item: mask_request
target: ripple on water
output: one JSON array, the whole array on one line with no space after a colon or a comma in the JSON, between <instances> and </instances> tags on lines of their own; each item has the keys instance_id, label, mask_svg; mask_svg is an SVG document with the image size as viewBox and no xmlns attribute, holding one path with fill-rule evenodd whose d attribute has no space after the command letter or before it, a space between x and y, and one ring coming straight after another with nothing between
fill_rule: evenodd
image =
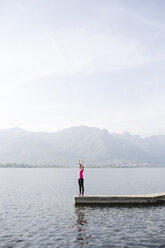
<instances>
[{"instance_id":1,"label":"ripple on water","mask_svg":"<svg viewBox=\"0 0 165 248\"><path fill-rule=\"evenodd\" d=\"M77 180L74 179L78 171L70 169L66 172L60 169L50 170L33 170L19 170L7 171L0 173L0 181L1 185L0 190L1 199L0 210L0 238L1 242L0 247L5 248L13 247L15 248L28 247L32 248L59 247L111 247L116 248L129 247L142 247L165 248L165 206L133 208L110 208L74 207L73 202L73 196L77 187ZM122 171L119 169L107 176L114 185L115 181L111 176L116 177L121 173L120 177L122 182ZM131 178L136 178L136 182L138 183L137 175L137 170L131 172ZM88 184L89 191L93 189L94 183L91 178L92 185ZM143 188L148 187L149 183L143 183L141 179L141 184ZM164 171L156 172L153 173L160 173L160 177L165 177ZM103 173L108 173L104 171L99 171L99 177ZM124 171L124 177L127 177L127 171ZM103 187L105 181L102 181L100 187ZM140 170L138 175L141 176ZM151 179L154 180L153 174ZM161 188L165 188L165 184ZM161 180L162 184L165 181ZM151 171L148 173L151 175Z\"/></svg>"}]
</instances>

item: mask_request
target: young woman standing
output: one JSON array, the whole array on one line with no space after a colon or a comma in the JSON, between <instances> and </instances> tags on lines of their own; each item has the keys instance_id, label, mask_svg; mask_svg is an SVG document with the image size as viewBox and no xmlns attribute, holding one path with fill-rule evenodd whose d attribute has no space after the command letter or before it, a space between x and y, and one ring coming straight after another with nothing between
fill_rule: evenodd
<instances>
[{"instance_id":1,"label":"young woman standing","mask_svg":"<svg viewBox=\"0 0 165 248\"><path fill-rule=\"evenodd\" d=\"M80 161L79 159L78 168L79 166L78 177L79 191L79 195L82 196L84 195L84 181L83 174L84 170L83 161L81 165Z\"/></svg>"}]
</instances>

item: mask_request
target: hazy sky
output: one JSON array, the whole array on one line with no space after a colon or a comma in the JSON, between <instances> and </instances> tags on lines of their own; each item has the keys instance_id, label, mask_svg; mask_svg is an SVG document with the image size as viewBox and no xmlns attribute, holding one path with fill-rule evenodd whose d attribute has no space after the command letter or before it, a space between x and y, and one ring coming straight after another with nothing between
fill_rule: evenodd
<instances>
[{"instance_id":1,"label":"hazy sky","mask_svg":"<svg viewBox=\"0 0 165 248\"><path fill-rule=\"evenodd\" d=\"M144 136L156 134L165 134L165 8L165 0L159 0L49 0L0 0L0 124L0 128L6 128L17 126L30 131L54 131L73 126L82 125L95 126L101 128L106 128L111 132L116 132L120 133L126 131Z\"/></svg>"}]
</instances>

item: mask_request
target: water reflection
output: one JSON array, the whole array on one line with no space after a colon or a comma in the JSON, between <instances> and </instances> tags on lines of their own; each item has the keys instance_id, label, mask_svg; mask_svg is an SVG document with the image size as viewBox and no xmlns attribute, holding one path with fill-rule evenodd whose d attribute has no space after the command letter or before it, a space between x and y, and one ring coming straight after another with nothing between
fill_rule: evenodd
<instances>
[{"instance_id":1,"label":"water reflection","mask_svg":"<svg viewBox=\"0 0 165 248\"><path fill-rule=\"evenodd\" d=\"M76 235L76 244L77 242L80 247L83 247L83 245L87 245L88 244L91 237L91 234L88 233L87 226L88 223L85 217L85 207L75 207L75 213L77 216L77 220L74 226L73 227L77 234Z\"/></svg>"}]
</instances>

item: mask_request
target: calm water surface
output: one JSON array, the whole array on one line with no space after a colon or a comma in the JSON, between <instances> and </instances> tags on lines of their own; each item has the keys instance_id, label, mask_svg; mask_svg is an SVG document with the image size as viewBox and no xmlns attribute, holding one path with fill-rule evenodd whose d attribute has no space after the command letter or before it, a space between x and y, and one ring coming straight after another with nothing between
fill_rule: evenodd
<instances>
[{"instance_id":1,"label":"calm water surface","mask_svg":"<svg viewBox=\"0 0 165 248\"><path fill-rule=\"evenodd\" d=\"M54 247L126 247L158 247L165 248L165 206L130 208L122 207L110 208L74 207L73 203L74 195L78 193L77 176L77 169L66 169L0 169L0 247L20 247L33 247L37 248ZM91 169L86 168L85 173L85 194L135 194L148 193L165 192L165 169Z\"/></svg>"}]
</instances>

